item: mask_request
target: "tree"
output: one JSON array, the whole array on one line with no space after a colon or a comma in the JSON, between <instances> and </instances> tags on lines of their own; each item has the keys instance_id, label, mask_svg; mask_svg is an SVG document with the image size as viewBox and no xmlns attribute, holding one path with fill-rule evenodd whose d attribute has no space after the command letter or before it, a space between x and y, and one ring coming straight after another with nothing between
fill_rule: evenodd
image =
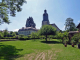
<instances>
[{"instance_id":1,"label":"tree","mask_svg":"<svg viewBox=\"0 0 80 60\"><path fill-rule=\"evenodd\" d=\"M16 36L16 33L14 32L13 31L12 36Z\"/></svg>"},{"instance_id":2,"label":"tree","mask_svg":"<svg viewBox=\"0 0 80 60\"><path fill-rule=\"evenodd\" d=\"M23 37L25 36L22 34L19 35L21 39Z\"/></svg>"},{"instance_id":3,"label":"tree","mask_svg":"<svg viewBox=\"0 0 80 60\"><path fill-rule=\"evenodd\" d=\"M61 39L63 44L64 40L67 39L68 38L68 34L70 33L66 32L63 32L65 33L58 32L57 34L57 38ZM64 38L65 38L65 39L64 39Z\"/></svg>"},{"instance_id":4,"label":"tree","mask_svg":"<svg viewBox=\"0 0 80 60\"><path fill-rule=\"evenodd\" d=\"M42 27L39 31L40 35L44 35L46 38L46 42L47 40L48 35L55 35L56 33L56 28L55 28L50 25L46 25L42 26Z\"/></svg>"},{"instance_id":5,"label":"tree","mask_svg":"<svg viewBox=\"0 0 80 60\"><path fill-rule=\"evenodd\" d=\"M65 24L65 30L70 31L76 31L77 30L75 24L76 23L74 23L72 18L67 18Z\"/></svg>"},{"instance_id":6,"label":"tree","mask_svg":"<svg viewBox=\"0 0 80 60\"><path fill-rule=\"evenodd\" d=\"M8 24L10 23L9 17L8 19L9 13L11 16L15 16L16 15L16 11L19 12L23 9L20 7L24 4L22 3L26 3L26 0L1 0L0 3L0 24L2 24L4 22Z\"/></svg>"},{"instance_id":7,"label":"tree","mask_svg":"<svg viewBox=\"0 0 80 60\"><path fill-rule=\"evenodd\" d=\"M5 29L4 32L4 37L8 37L9 34L7 29Z\"/></svg>"},{"instance_id":8,"label":"tree","mask_svg":"<svg viewBox=\"0 0 80 60\"><path fill-rule=\"evenodd\" d=\"M14 32L16 33L17 36L18 34L18 32Z\"/></svg>"},{"instance_id":9,"label":"tree","mask_svg":"<svg viewBox=\"0 0 80 60\"><path fill-rule=\"evenodd\" d=\"M74 34L74 36L70 39L72 40L76 41L74 42L76 43L80 42L79 39L80 41L80 33L76 34Z\"/></svg>"},{"instance_id":10,"label":"tree","mask_svg":"<svg viewBox=\"0 0 80 60\"><path fill-rule=\"evenodd\" d=\"M3 36L3 33L1 31L0 34L0 40Z\"/></svg>"},{"instance_id":11,"label":"tree","mask_svg":"<svg viewBox=\"0 0 80 60\"><path fill-rule=\"evenodd\" d=\"M12 34L14 32L12 31L9 33Z\"/></svg>"}]
</instances>

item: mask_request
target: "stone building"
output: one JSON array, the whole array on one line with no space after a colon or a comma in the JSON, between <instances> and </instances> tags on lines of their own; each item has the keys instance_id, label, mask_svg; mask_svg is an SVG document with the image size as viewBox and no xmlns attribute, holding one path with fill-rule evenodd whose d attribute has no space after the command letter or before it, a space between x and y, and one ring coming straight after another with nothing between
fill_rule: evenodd
<instances>
[{"instance_id":1,"label":"stone building","mask_svg":"<svg viewBox=\"0 0 80 60\"><path fill-rule=\"evenodd\" d=\"M60 30L54 22L54 24L50 24L48 16L47 10L44 10L43 18L42 22L42 26L45 25L51 25L57 29L57 31L61 31Z\"/></svg>"},{"instance_id":2,"label":"stone building","mask_svg":"<svg viewBox=\"0 0 80 60\"><path fill-rule=\"evenodd\" d=\"M18 30L18 34L22 34L28 36L26 35L30 35L33 31L34 32L38 31L38 29L36 29L36 24L34 22L32 17L29 17L26 22L26 23L25 27L22 27L22 28Z\"/></svg>"}]
</instances>

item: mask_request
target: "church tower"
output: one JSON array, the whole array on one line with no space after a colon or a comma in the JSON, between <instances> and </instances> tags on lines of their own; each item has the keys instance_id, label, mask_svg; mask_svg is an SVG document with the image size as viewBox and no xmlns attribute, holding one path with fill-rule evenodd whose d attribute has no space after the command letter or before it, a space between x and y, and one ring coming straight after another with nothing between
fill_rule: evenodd
<instances>
[{"instance_id":1,"label":"church tower","mask_svg":"<svg viewBox=\"0 0 80 60\"><path fill-rule=\"evenodd\" d=\"M47 10L44 10L43 18L42 25L42 26L45 25L49 25L48 14L47 15Z\"/></svg>"}]
</instances>

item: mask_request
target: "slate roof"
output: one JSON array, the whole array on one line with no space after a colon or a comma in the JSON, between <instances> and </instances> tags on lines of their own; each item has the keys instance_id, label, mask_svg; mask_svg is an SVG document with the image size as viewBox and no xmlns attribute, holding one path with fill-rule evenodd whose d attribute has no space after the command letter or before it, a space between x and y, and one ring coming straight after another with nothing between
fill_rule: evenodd
<instances>
[{"instance_id":1,"label":"slate roof","mask_svg":"<svg viewBox=\"0 0 80 60\"><path fill-rule=\"evenodd\" d=\"M80 22L77 27L75 28L79 28L80 26Z\"/></svg>"},{"instance_id":2,"label":"slate roof","mask_svg":"<svg viewBox=\"0 0 80 60\"><path fill-rule=\"evenodd\" d=\"M57 28L57 30L61 30L56 26L55 22L54 24L49 24Z\"/></svg>"},{"instance_id":3,"label":"slate roof","mask_svg":"<svg viewBox=\"0 0 80 60\"><path fill-rule=\"evenodd\" d=\"M40 30L32 27L22 27L22 28L17 31L23 31L32 30L36 31Z\"/></svg>"}]
</instances>

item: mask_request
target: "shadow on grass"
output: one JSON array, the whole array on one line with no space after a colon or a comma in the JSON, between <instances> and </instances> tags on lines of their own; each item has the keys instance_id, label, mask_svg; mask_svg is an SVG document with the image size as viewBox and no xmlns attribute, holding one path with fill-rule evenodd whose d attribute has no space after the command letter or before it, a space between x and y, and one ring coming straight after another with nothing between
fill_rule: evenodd
<instances>
[{"instance_id":1,"label":"shadow on grass","mask_svg":"<svg viewBox=\"0 0 80 60\"><path fill-rule=\"evenodd\" d=\"M19 54L18 53L18 52L24 50L22 49L16 49L16 47L14 46L8 45L4 45L0 44L0 59L7 60L15 60L13 59L23 56Z\"/></svg>"},{"instance_id":2,"label":"shadow on grass","mask_svg":"<svg viewBox=\"0 0 80 60\"><path fill-rule=\"evenodd\" d=\"M42 43L51 44L62 44L62 42L54 41L41 41Z\"/></svg>"}]
</instances>

